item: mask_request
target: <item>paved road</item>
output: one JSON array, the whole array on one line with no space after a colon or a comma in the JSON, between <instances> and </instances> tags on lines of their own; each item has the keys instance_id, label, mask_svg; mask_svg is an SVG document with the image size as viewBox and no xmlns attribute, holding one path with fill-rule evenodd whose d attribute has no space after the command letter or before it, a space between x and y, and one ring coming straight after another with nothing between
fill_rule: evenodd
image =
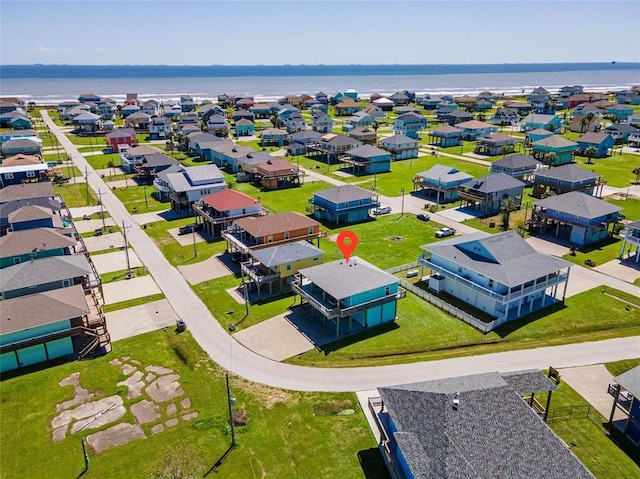
<instances>
[{"instance_id":1,"label":"paved road","mask_svg":"<svg viewBox=\"0 0 640 479\"><path fill-rule=\"evenodd\" d=\"M75 164L82 169L88 167L90 172L88 180L91 187L103 192L102 201L118 225L124 222L128 226L127 237L142 261L151 273L178 316L184 319L196 340L212 359L222 367L249 380L282 388L306 391L354 391L375 388L381 386L491 371L508 371L535 368L578 366L638 357L640 353L640 337L636 337L529 350L515 351L429 362L379 367L351 368L340 369L299 367L269 360L249 350L233 339L215 319L191 289L182 275L165 258L153 242L135 222L120 202L68 139L52 121L46 111L42 111L43 119L62 144Z\"/></svg>"}]
</instances>

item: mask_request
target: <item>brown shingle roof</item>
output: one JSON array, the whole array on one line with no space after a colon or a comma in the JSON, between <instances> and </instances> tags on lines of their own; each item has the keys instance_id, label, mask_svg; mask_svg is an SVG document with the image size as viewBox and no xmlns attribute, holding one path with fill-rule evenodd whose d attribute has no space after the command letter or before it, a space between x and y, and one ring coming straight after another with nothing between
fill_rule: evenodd
<instances>
[{"instance_id":1,"label":"brown shingle roof","mask_svg":"<svg viewBox=\"0 0 640 479\"><path fill-rule=\"evenodd\" d=\"M312 227L319 228L320 223L299 213L293 212L286 212L278 214L259 217L249 217L236 220L235 224L252 236L258 238L270 235Z\"/></svg>"},{"instance_id":2,"label":"brown shingle roof","mask_svg":"<svg viewBox=\"0 0 640 479\"><path fill-rule=\"evenodd\" d=\"M202 198L203 202L207 204L218 211L224 211L252 206L256 204L261 204L259 201L244 193L230 189L226 189L216 193L208 195Z\"/></svg>"},{"instance_id":3,"label":"brown shingle roof","mask_svg":"<svg viewBox=\"0 0 640 479\"><path fill-rule=\"evenodd\" d=\"M44 162L37 156L33 155L18 154L13 156L6 158L1 162L3 167L11 166L15 166L35 164L40 164Z\"/></svg>"}]
</instances>

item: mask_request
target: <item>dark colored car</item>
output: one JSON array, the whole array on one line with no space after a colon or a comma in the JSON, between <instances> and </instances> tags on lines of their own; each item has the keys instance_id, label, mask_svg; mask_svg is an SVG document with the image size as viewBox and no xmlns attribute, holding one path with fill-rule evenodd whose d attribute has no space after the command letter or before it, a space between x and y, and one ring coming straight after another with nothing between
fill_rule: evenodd
<instances>
[{"instance_id":1,"label":"dark colored car","mask_svg":"<svg viewBox=\"0 0 640 479\"><path fill-rule=\"evenodd\" d=\"M416 216L418 220L424 221L428 221L430 220L430 216L428 214L422 213Z\"/></svg>"},{"instance_id":2,"label":"dark colored car","mask_svg":"<svg viewBox=\"0 0 640 479\"><path fill-rule=\"evenodd\" d=\"M199 231L203 228L203 223L191 223L186 225L179 228L178 233L179 235L183 235L191 233L193 231Z\"/></svg>"}]
</instances>

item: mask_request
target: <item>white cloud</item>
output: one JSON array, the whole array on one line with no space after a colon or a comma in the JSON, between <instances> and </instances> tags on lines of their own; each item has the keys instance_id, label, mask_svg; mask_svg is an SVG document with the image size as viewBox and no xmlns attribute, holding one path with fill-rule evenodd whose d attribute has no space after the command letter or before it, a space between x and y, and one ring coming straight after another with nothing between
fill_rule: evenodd
<instances>
[{"instance_id":1,"label":"white cloud","mask_svg":"<svg viewBox=\"0 0 640 479\"><path fill-rule=\"evenodd\" d=\"M104 48L95 48L94 50L97 52L104 52L107 50Z\"/></svg>"}]
</instances>

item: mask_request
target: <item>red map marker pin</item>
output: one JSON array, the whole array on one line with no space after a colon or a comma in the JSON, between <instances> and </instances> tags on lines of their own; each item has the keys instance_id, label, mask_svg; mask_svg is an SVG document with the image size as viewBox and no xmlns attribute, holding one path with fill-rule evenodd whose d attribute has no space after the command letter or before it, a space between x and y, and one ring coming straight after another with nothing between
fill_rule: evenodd
<instances>
[{"instance_id":1,"label":"red map marker pin","mask_svg":"<svg viewBox=\"0 0 640 479\"><path fill-rule=\"evenodd\" d=\"M352 231L347 230L339 233L336 243L341 252L348 263L349 259L356 247L358 243L358 238L356 234Z\"/></svg>"}]
</instances>

